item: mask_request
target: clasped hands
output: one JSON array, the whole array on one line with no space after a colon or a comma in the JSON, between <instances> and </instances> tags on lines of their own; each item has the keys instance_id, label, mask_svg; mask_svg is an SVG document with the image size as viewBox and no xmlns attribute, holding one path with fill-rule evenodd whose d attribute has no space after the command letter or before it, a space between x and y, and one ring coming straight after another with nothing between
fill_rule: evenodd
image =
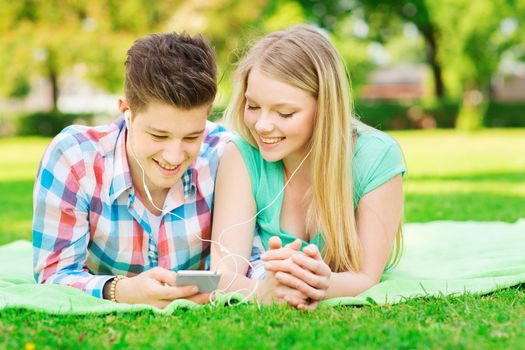
<instances>
[{"instance_id":1,"label":"clasped hands","mask_svg":"<svg viewBox=\"0 0 525 350\"><path fill-rule=\"evenodd\" d=\"M285 302L290 305L302 310L311 310L316 308L321 300L326 297L331 275L331 269L323 260L320 252L316 245L311 244L305 247L301 253L301 240L298 239L291 243L283 247L280 239L276 235L269 240L269 250L263 254L261 258L265 263L265 267L267 274L264 284L266 285L266 293L263 301L270 301Z\"/></svg>"}]
</instances>

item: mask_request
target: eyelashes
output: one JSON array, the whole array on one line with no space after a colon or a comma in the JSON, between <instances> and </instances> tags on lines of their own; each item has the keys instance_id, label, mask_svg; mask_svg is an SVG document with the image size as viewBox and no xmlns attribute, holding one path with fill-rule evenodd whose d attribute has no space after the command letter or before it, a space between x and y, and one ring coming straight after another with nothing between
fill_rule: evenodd
<instances>
[{"instance_id":1,"label":"eyelashes","mask_svg":"<svg viewBox=\"0 0 525 350\"><path fill-rule=\"evenodd\" d=\"M284 118L288 118L292 117L295 113L296 112L289 113L285 113L277 112L279 115L280 116ZM247 104L246 107L246 109L253 111L258 110L261 108L258 106L254 106Z\"/></svg>"}]
</instances>

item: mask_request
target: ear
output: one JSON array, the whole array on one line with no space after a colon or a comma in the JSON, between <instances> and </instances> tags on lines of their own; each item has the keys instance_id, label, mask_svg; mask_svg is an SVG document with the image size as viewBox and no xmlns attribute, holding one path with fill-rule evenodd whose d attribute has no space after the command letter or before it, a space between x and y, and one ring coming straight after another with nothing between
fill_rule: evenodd
<instances>
[{"instance_id":1,"label":"ear","mask_svg":"<svg viewBox=\"0 0 525 350\"><path fill-rule=\"evenodd\" d=\"M125 97L120 96L118 99L118 106L120 113L125 113L128 109L129 111L129 106L125 98Z\"/></svg>"}]
</instances>

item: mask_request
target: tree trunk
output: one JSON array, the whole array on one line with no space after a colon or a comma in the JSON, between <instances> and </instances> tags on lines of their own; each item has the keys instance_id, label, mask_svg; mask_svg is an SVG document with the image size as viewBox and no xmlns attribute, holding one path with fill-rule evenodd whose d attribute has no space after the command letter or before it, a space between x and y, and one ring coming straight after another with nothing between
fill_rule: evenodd
<instances>
[{"instance_id":1,"label":"tree trunk","mask_svg":"<svg viewBox=\"0 0 525 350\"><path fill-rule=\"evenodd\" d=\"M57 111L58 109L58 97L59 93L58 80L58 75L56 71L53 67L50 67L49 71L48 72L48 78L51 85L51 98L53 111Z\"/></svg>"},{"instance_id":2,"label":"tree trunk","mask_svg":"<svg viewBox=\"0 0 525 350\"><path fill-rule=\"evenodd\" d=\"M442 99L445 95L445 91L444 84L442 76L442 69L437 57L437 44L434 32L431 27L422 30L422 34L425 40L426 44L426 56L428 64L431 66L434 80L434 91L435 95L438 99Z\"/></svg>"},{"instance_id":3,"label":"tree trunk","mask_svg":"<svg viewBox=\"0 0 525 350\"><path fill-rule=\"evenodd\" d=\"M471 87L464 92L462 104L456 122L456 129L469 131L481 128L483 126L483 122L488 105L486 96L478 89Z\"/></svg>"},{"instance_id":4,"label":"tree trunk","mask_svg":"<svg viewBox=\"0 0 525 350\"><path fill-rule=\"evenodd\" d=\"M55 53L50 47L47 50L48 55L47 60L47 77L49 81L51 88L51 93L52 111L58 111L58 102L59 92L58 73L59 75L57 61Z\"/></svg>"}]
</instances>

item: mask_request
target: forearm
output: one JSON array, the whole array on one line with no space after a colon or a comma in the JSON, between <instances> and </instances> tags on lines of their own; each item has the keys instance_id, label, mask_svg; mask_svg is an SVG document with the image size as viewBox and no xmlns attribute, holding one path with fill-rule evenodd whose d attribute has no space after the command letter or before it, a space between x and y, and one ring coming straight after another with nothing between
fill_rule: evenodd
<instances>
[{"instance_id":1,"label":"forearm","mask_svg":"<svg viewBox=\"0 0 525 350\"><path fill-rule=\"evenodd\" d=\"M237 292L250 297L249 300L254 300L255 298L259 298L259 294L261 294L261 287L262 281L251 279L245 276L230 270L221 271L221 277L218 288L219 290L223 290L226 292Z\"/></svg>"},{"instance_id":2,"label":"forearm","mask_svg":"<svg viewBox=\"0 0 525 350\"><path fill-rule=\"evenodd\" d=\"M94 297L103 298L103 290L105 282L113 277L112 275L95 275L90 273L86 267L87 246L86 245L87 239L77 239L60 249L52 250L45 249L50 246L54 247L58 242L62 243L66 241L60 239L58 235L40 234L45 239L38 239L38 233L33 230L33 256L34 276L37 283L48 284L56 284L74 287L83 291Z\"/></svg>"},{"instance_id":3,"label":"forearm","mask_svg":"<svg viewBox=\"0 0 525 350\"><path fill-rule=\"evenodd\" d=\"M378 283L378 280L362 272L342 272L338 273L331 273L330 280L326 298L344 297L351 296L356 296L369 289Z\"/></svg>"},{"instance_id":4,"label":"forearm","mask_svg":"<svg viewBox=\"0 0 525 350\"><path fill-rule=\"evenodd\" d=\"M44 270L41 274L37 274L36 277L38 283L49 284L55 284L74 287L81 290L94 297L100 298L104 298L104 292L103 294L104 287L107 281L112 279L115 276L109 275L94 275L87 272L72 270L63 270L49 275L45 278L40 278L40 276L44 276L44 274L49 272Z\"/></svg>"}]
</instances>

